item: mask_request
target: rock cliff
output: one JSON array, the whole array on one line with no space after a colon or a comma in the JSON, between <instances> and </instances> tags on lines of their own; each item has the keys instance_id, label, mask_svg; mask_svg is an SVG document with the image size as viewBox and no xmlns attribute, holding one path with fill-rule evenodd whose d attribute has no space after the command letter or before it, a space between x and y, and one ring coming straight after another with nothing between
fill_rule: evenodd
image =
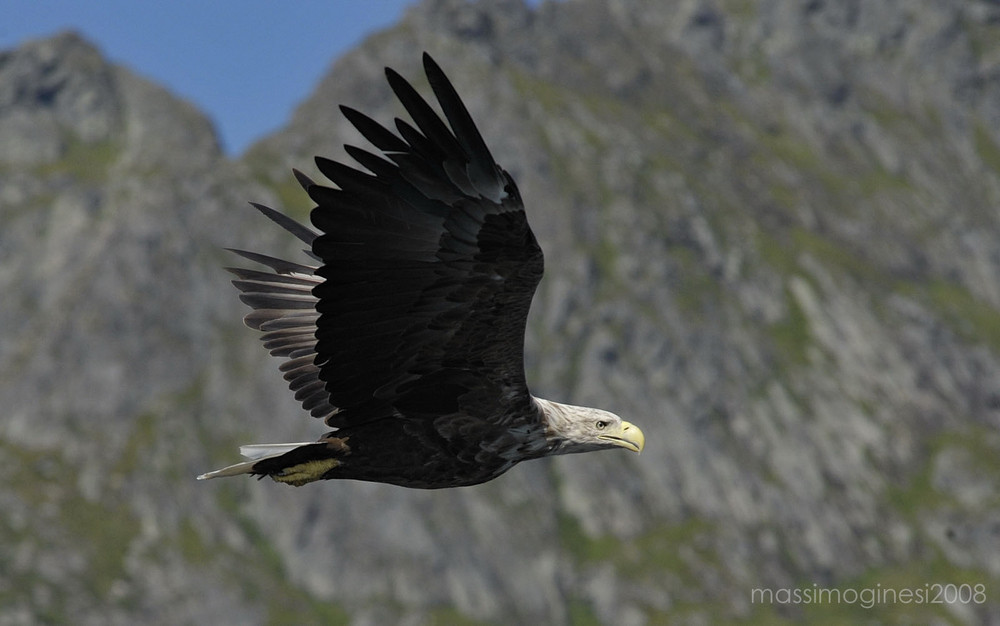
<instances>
[{"instance_id":1,"label":"rock cliff","mask_svg":"<svg viewBox=\"0 0 1000 626\"><path fill-rule=\"evenodd\" d=\"M105 59L90 44L69 33L0 53L0 419L0 623L477 623L510 622L641 624L816 618L975 623L1000 620L1000 534L1000 44L1000 8L994 2L916 1L579 0L528 7L519 0L426 0L338 61L286 127L232 162L220 153L211 124L190 105ZM361 142L335 108L344 102L384 121L399 113L380 74L385 64L417 79L420 51L431 51L456 83L499 161L517 178L548 265L529 321L528 377L538 395L609 408L644 427L648 447L641 457L606 453L528 463L481 487L431 493L349 482L294 489L257 481L193 482L196 474L232 461L239 443L309 439L322 431L297 408L268 357L238 320L244 311L226 282L224 245L290 253L296 247L245 205L248 199L285 207L301 218L307 205L288 172L293 165L313 175L311 155L344 156L341 144ZM921 589L933 584L985 585L985 603L759 603L752 589Z\"/></svg>"}]
</instances>

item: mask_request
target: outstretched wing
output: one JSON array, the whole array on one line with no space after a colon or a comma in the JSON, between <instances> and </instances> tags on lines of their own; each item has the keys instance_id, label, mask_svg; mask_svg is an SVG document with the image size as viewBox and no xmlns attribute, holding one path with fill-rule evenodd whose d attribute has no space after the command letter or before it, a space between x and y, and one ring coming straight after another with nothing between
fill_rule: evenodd
<instances>
[{"instance_id":1,"label":"outstretched wing","mask_svg":"<svg viewBox=\"0 0 1000 626\"><path fill-rule=\"evenodd\" d=\"M331 426L353 425L403 412L407 414L443 415L469 411L469 404L480 403L491 414L476 416L502 422L508 414L533 412L523 370L524 329L530 302L543 270L542 253L527 222L520 195L512 178L497 165L460 98L438 65L425 53L423 66L448 125L407 82L390 68L386 70L388 82L416 125L395 119L396 135L353 108L341 107L348 119L383 155L347 145L347 151L368 173L318 157L318 169L340 189L311 184L306 189L317 205L310 218L321 233L311 248L324 264L315 272L325 280L313 290L317 302L316 361L332 404L342 410L326 419Z\"/></svg>"},{"instance_id":2,"label":"outstretched wing","mask_svg":"<svg viewBox=\"0 0 1000 626\"><path fill-rule=\"evenodd\" d=\"M386 68L388 82L416 125L395 119L397 135L353 108L340 107L347 118L382 154L347 145L347 151L367 172L317 156L316 166L337 188L316 184L298 171L295 175L316 204L310 219L320 234L267 207L253 205L309 246L320 267L285 261L246 251L234 252L269 267L272 272L232 268L243 301L255 309L244 321L261 332L271 354L287 359L280 367L305 408L338 429L393 416L452 420L427 426L447 440L463 429L462 440L495 434L514 417L538 414L527 391L523 365L524 330L530 302L543 271L543 255L526 219L521 197L511 176L497 165L462 101L438 65L425 53L424 68L445 120L396 71Z\"/></svg>"}]
</instances>

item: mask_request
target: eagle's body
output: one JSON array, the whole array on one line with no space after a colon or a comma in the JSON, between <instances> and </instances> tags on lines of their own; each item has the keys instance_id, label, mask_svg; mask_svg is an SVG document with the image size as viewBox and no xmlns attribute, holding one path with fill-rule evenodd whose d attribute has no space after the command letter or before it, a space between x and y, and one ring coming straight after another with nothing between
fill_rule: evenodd
<instances>
[{"instance_id":1,"label":"eagle's body","mask_svg":"<svg viewBox=\"0 0 1000 626\"><path fill-rule=\"evenodd\" d=\"M526 219L521 197L512 178L496 164L461 100L439 67L425 53L424 68L448 126L402 77L387 68L388 81L417 126L396 119L397 136L359 112L341 106L346 117L383 153L382 157L348 145L346 151L370 173L317 157L317 166L338 188L319 186L297 171L296 176L316 204L310 218L318 233L265 206L253 206L306 243L318 265L295 263L245 251L233 251L272 270L232 269L243 301L254 309L244 321L261 332L271 354L285 359L280 368L304 408L334 429L314 443L249 445L240 450L250 460L198 477L205 478L248 473L298 485L318 479L357 479L420 488L463 487L493 479L523 459L621 446L638 452L645 443L640 430L608 412L536 399L528 392L523 365L524 332L530 302L543 271L542 253Z\"/></svg>"}]
</instances>

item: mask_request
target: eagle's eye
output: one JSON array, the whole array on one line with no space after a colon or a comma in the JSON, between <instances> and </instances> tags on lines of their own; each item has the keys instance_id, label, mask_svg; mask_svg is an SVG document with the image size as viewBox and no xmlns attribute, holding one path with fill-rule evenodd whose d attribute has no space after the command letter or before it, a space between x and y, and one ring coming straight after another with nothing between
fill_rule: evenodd
<instances>
[{"instance_id":1,"label":"eagle's eye","mask_svg":"<svg viewBox=\"0 0 1000 626\"><path fill-rule=\"evenodd\" d=\"M602 430L607 426L607 422L602 420L601 421L597 421L595 425L598 430Z\"/></svg>"}]
</instances>

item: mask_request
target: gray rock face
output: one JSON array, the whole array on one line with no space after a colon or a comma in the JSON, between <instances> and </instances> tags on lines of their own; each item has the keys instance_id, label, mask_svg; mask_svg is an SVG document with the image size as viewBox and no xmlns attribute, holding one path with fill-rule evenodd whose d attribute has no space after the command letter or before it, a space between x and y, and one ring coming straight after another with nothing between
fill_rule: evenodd
<instances>
[{"instance_id":1,"label":"gray rock face","mask_svg":"<svg viewBox=\"0 0 1000 626\"><path fill-rule=\"evenodd\" d=\"M64 155L71 141L93 144L109 138L120 126L121 109L114 83L113 71L95 50L75 35L69 34L26 46L22 50L5 52L0 57L0 140L0 157L4 162L25 163L42 163L55 161Z\"/></svg>"},{"instance_id":2,"label":"gray rock face","mask_svg":"<svg viewBox=\"0 0 1000 626\"><path fill-rule=\"evenodd\" d=\"M450 623L457 620L630 624L813 617L978 623L1000 620L990 589L997 585L1000 388L1000 10L991 2L591 1L544 3L534 10L515 0L430 0L341 59L285 128L231 163L220 155L211 125L190 106L105 60L78 36L61 35L0 54L0 406L0 466L8 478L0 488L0 623ZM481 487L430 493L350 482L296 488L250 481L194 483L195 474L233 460L238 443L301 440L323 432L298 409L267 356L238 321L243 312L225 281L223 245L294 254L295 246L242 204L253 199L304 214L288 168L309 169L313 153L342 159L341 143L362 143L335 110L343 102L387 121L398 112L380 75L384 64L417 78L420 50L430 50L456 83L498 159L517 179L546 254L547 272L529 320L528 371L537 395L609 408L644 427L649 445L641 457L606 452L527 464ZM925 606L899 603L760 603L751 589L922 589L930 583L985 585L987 600Z\"/></svg>"}]
</instances>

